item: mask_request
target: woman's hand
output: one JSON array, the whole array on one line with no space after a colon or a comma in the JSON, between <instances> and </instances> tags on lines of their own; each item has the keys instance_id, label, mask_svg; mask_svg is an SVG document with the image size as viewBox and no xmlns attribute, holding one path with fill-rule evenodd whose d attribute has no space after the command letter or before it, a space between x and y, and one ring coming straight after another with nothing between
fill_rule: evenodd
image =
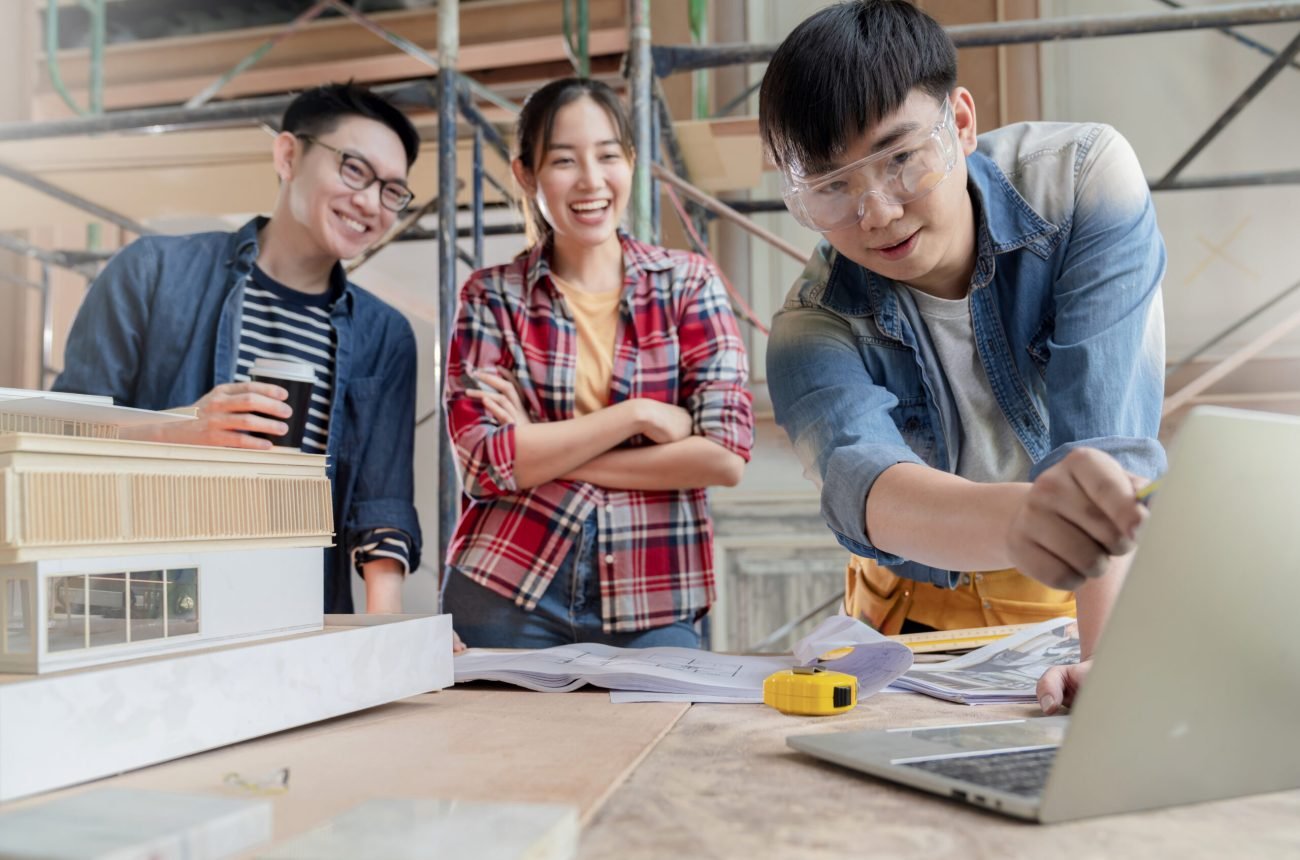
<instances>
[{"instance_id":1,"label":"woman's hand","mask_svg":"<svg viewBox=\"0 0 1300 860\"><path fill-rule=\"evenodd\" d=\"M627 402L633 405L640 433L656 444L666 444L683 440L693 435L694 425L692 414L680 406L646 398L635 398Z\"/></svg>"},{"instance_id":2,"label":"woman's hand","mask_svg":"<svg viewBox=\"0 0 1300 860\"><path fill-rule=\"evenodd\" d=\"M509 424L526 425L531 423L527 409L523 404L512 375L505 369L492 369L475 372L472 377L486 387L482 389L467 389L466 393L469 397L480 400L489 414L502 426Z\"/></svg>"}]
</instances>

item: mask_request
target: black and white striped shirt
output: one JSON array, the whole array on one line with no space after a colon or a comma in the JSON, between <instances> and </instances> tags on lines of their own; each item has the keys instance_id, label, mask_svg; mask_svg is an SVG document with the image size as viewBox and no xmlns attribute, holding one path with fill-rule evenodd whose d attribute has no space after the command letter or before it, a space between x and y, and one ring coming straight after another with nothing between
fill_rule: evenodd
<instances>
[{"instance_id":1,"label":"black and white striped shirt","mask_svg":"<svg viewBox=\"0 0 1300 860\"><path fill-rule=\"evenodd\" d=\"M330 308L337 297L330 292L311 294L292 289L277 282L255 265L245 287L235 381L248 381L252 366L258 358L281 358L305 363L312 367L316 375L302 449L309 453L325 454L328 446L330 408L334 383L336 335L330 320Z\"/></svg>"},{"instance_id":2,"label":"black and white striped shirt","mask_svg":"<svg viewBox=\"0 0 1300 860\"><path fill-rule=\"evenodd\" d=\"M247 381L254 362L260 357L281 358L306 363L312 367L316 375L302 449L307 453L326 454L328 449L330 411L334 387L337 337L330 319L331 308L339 296L337 288L321 294L310 294L282 285L254 264L250 278L245 284L235 381ZM362 564L383 557L396 559L408 573L411 538L402 530L378 528L363 534L356 549L355 565L359 572Z\"/></svg>"}]
</instances>

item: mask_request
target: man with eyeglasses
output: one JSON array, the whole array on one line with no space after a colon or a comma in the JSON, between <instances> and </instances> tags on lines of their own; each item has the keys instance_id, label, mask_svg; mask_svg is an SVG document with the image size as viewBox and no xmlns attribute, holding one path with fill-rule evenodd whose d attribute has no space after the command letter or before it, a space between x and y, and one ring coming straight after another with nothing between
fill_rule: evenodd
<instances>
[{"instance_id":1,"label":"man with eyeglasses","mask_svg":"<svg viewBox=\"0 0 1300 860\"><path fill-rule=\"evenodd\" d=\"M349 84L329 84L301 93L287 108L271 151L279 188L271 217L256 217L237 231L140 238L116 255L91 286L70 333L56 390L111 395L118 404L153 409L195 405L197 421L139 429L135 439L268 450L273 442L254 433L283 437L292 411L282 387L250 380L250 369L257 359L281 359L309 365L315 376L302 450L329 455L337 545L325 551L325 611L353 612L350 572L353 567L364 576L367 612L400 612L402 577L419 565L421 535L413 500L412 461L416 367L414 332L401 314L348 280L340 261L357 257L385 235L413 197L406 180L419 148L419 135L400 110L366 89Z\"/></svg>"},{"instance_id":2,"label":"man with eyeglasses","mask_svg":"<svg viewBox=\"0 0 1300 860\"><path fill-rule=\"evenodd\" d=\"M776 415L810 474L820 481L822 516L851 555L844 609L888 633L965 628L1046 620L1078 611L1085 658L1098 639L1146 513L1135 491L1164 470L1166 458L1157 438L1163 392L1164 351L1161 289L1166 257L1146 182L1131 148L1114 129L1098 124L1020 123L977 137L973 97L956 83L956 51L941 26L903 0L858 0L825 8L802 23L779 47L765 73L760 98L760 134L785 179L786 207L801 224L825 236L773 323L768 352L768 381ZM1070 700L1087 663L1044 676L1039 701L1049 714Z\"/></svg>"}]
</instances>

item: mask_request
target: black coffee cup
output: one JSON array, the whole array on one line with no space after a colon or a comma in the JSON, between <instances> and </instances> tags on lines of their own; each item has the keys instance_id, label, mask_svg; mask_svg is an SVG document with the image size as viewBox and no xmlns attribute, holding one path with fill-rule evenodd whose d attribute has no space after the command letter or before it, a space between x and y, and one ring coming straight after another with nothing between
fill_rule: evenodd
<instances>
[{"instance_id":1,"label":"black coffee cup","mask_svg":"<svg viewBox=\"0 0 1300 860\"><path fill-rule=\"evenodd\" d=\"M289 429L286 434L279 436L259 432L250 434L273 442L276 449L301 450L303 443L313 388L315 383L315 373L312 367L304 363L288 359L264 358L257 358L249 375L253 381L276 385L288 391L287 405L293 410L291 416L286 419L270 416L287 424Z\"/></svg>"}]
</instances>

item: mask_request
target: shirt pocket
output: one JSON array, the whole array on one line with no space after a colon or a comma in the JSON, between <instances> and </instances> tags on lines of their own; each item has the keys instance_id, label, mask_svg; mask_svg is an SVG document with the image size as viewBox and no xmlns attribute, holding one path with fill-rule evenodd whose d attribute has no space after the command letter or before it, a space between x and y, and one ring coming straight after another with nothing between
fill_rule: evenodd
<instances>
[{"instance_id":1,"label":"shirt pocket","mask_svg":"<svg viewBox=\"0 0 1300 860\"><path fill-rule=\"evenodd\" d=\"M890 416L907 446L925 462L933 465L936 454L935 430L932 425L927 394L915 353L901 344L874 335L858 335L858 346L864 365L873 383L886 389L894 395L898 402L890 411Z\"/></svg>"}]
</instances>

